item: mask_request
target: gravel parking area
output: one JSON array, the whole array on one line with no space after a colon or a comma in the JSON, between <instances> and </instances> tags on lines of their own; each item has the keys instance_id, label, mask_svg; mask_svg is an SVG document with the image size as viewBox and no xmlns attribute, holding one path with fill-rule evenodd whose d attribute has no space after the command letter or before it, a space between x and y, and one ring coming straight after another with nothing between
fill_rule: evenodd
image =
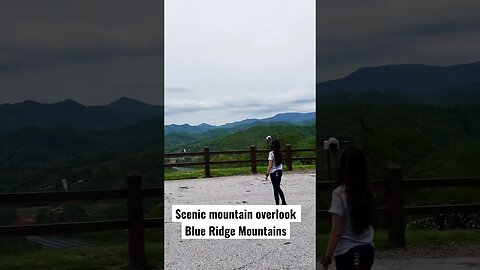
<instances>
[{"instance_id":1,"label":"gravel parking area","mask_svg":"<svg viewBox=\"0 0 480 270\"><path fill-rule=\"evenodd\" d=\"M433 245L411 246L405 249L395 249L377 252L376 256L375 269L382 269L402 270L404 269L419 270L441 269L456 270L480 269L480 243L447 243L449 244Z\"/></svg>"},{"instance_id":2,"label":"gravel parking area","mask_svg":"<svg viewBox=\"0 0 480 270\"><path fill-rule=\"evenodd\" d=\"M433 245L411 246L404 248L379 251L375 251L375 261L372 270L438 270L459 270L480 269L480 243L474 242L469 243L453 243L438 245ZM321 265L317 262L317 269L321 269ZM333 266L328 269L336 269Z\"/></svg>"},{"instance_id":3,"label":"gravel parking area","mask_svg":"<svg viewBox=\"0 0 480 270\"><path fill-rule=\"evenodd\" d=\"M467 270L480 269L480 257L463 257L461 258L429 258L425 259L421 258L399 259L381 259L375 260L372 270ZM317 262L317 269L322 269L320 264ZM334 270L336 266L332 265L332 266L328 268Z\"/></svg>"},{"instance_id":4,"label":"gravel parking area","mask_svg":"<svg viewBox=\"0 0 480 270\"><path fill-rule=\"evenodd\" d=\"M165 187L165 269L171 270L178 269L273 269L315 269L315 175L310 173L292 173L286 172L282 178L282 187L288 204L302 206L302 223L291 223L291 239L276 240L181 240L181 223L171 223L171 205L204 204L234 205L239 204L274 204L273 189L270 181L265 181L261 174L203 179L167 181Z\"/></svg>"},{"instance_id":5,"label":"gravel parking area","mask_svg":"<svg viewBox=\"0 0 480 270\"><path fill-rule=\"evenodd\" d=\"M282 186L288 203L302 205L302 223L291 223L291 239L279 240L181 240L181 223L171 223L171 205L206 204L234 205L239 204L274 204L272 187L270 182L264 180L261 174L203 179L166 181L165 187L165 270L183 269L301 269L312 269L321 266L315 263L315 175L311 173L286 173L282 179ZM439 269L457 270L480 269L480 243L454 243L439 245L417 246L411 246L406 249L396 249L381 251L377 251L373 270L420 270ZM333 265L330 269L336 269Z\"/></svg>"},{"instance_id":6,"label":"gravel parking area","mask_svg":"<svg viewBox=\"0 0 480 270\"><path fill-rule=\"evenodd\" d=\"M374 265L373 269L378 270L445 270L459 270L480 269L480 257L469 258L471 257L462 258L446 258L424 259L419 258L411 259L385 259L376 261Z\"/></svg>"},{"instance_id":7,"label":"gravel parking area","mask_svg":"<svg viewBox=\"0 0 480 270\"><path fill-rule=\"evenodd\" d=\"M376 252L376 258L381 259L415 259L419 258L428 259L451 258L457 258L476 257L480 258L480 242L470 242L466 243L452 243L442 244L438 245L432 244L417 246L409 246L405 249L394 249Z\"/></svg>"}]
</instances>

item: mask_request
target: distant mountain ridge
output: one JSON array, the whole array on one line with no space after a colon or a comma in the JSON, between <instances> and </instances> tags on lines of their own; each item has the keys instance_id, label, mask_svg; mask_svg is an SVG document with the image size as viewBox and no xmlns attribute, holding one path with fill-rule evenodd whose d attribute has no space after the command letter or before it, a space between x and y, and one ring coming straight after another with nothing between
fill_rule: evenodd
<instances>
[{"instance_id":1,"label":"distant mountain ridge","mask_svg":"<svg viewBox=\"0 0 480 270\"><path fill-rule=\"evenodd\" d=\"M213 129L216 129L218 127L203 123L202 124L195 126L190 125L188 124L184 124L180 125L176 124L166 125L164 130L165 134L178 133L190 133L192 134L203 133Z\"/></svg>"},{"instance_id":2,"label":"distant mountain ridge","mask_svg":"<svg viewBox=\"0 0 480 270\"><path fill-rule=\"evenodd\" d=\"M0 133L6 133L14 131L24 127L34 126L37 127L68 127L83 130L104 130L117 128L133 124L137 122L160 117L163 116L163 106L156 105L152 105L126 97L123 97L113 102L102 106L86 106L71 99L67 99L63 101L49 104L28 100L23 102L12 104L4 104L0 105Z\"/></svg>"},{"instance_id":3,"label":"distant mountain ridge","mask_svg":"<svg viewBox=\"0 0 480 270\"><path fill-rule=\"evenodd\" d=\"M211 125L204 123L194 126L187 124L179 125L173 124L165 126L165 135L176 133L182 133L195 134L207 132L212 130L221 129L225 129L240 130L245 129L258 124L265 123L276 123L283 122L295 124L304 124L313 123L315 120L315 112L305 113L299 113L291 112L289 113L281 113L276 115L272 117L261 119L247 119L218 126Z\"/></svg>"},{"instance_id":4,"label":"distant mountain ridge","mask_svg":"<svg viewBox=\"0 0 480 270\"><path fill-rule=\"evenodd\" d=\"M374 67L367 67L361 68L347 76L343 78L318 83L316 87L317 96L331 95L336 93L345 92L357 93L364 92L375 92L402 96L414 100L428 101L433 98L434 102L448 103L447 99L455 96L458 101L469 101L471 98L480 99L480 62L448 66L443 67L430 65L414 64L390 65ZM462 99L458 97L457 92L465 94L467 91L469 95ZM440 92L445 98L440 100L438 96ZM477 91L472 91L472 87L477 87ZM468 87L468 91L462 90Z\"/></svg>"}]
</instances>

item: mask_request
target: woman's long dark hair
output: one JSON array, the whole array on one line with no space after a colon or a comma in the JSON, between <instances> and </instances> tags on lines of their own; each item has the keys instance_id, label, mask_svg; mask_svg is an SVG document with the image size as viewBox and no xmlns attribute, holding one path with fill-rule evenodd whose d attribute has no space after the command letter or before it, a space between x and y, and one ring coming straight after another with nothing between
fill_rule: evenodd
<instances>
[{"instance_id":1,"label":"woman's long dark hair","mask_svg":"<svg viewBox=\"0 0 480 270\"><path fill-rule=\"evenodd\" d=\"M375 203L373 193L367 178L367 168L365 155L360 149L352 145L348 145L341 151L338 163L338 180L340 185L344 185L347 196L347 203L349 211L350 222L354 231L360 233L369 227L374 222Z\"/></svg>"},{"instance_id":2,"label":"woman's long dark hair","mask_svg":"<svg viewBox=\"0 0 480 270\"><path fill-rule=\"evenodd\" d=\"M280 141L277 139L273 139L271 143L271 151L273 151L275 161L275 165L278 166L281 164L282 164L282 155L280 147Z\"/></svg>"}]
</instances>

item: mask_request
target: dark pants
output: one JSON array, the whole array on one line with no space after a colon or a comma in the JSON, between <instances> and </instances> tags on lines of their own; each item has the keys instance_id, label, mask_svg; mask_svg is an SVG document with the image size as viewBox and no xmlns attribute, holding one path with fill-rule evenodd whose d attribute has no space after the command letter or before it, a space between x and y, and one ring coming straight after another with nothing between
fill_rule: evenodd
<instances>
[{"instance_id":1,"label":"dark pants","mask_svg":"<svg viewBox=\"0 0 480 270\"><path fill-rule=\"evenodd\" d=\"M282 170L277 170L272 173L270 173L270 176L273 187L274 192L274 196L276 204L277 205L279 205L279 197L281 198L283 206L284 205L286 205L286 201L283 192L280 187L281 180L282 174Z\"/></svg>"},{"instance_id":2,"label":"dark pants","mask_svg":"<svg viewBox=\"0 0 480 270\"><path fill-rule=\"evenodd\" d=\"M362 246L357 246L351 249L346 253L335 257L335 264L337 270L370 270L373 264L374 258L374 247L370 245L360 245Z\"/></svg>"}]
</instances>

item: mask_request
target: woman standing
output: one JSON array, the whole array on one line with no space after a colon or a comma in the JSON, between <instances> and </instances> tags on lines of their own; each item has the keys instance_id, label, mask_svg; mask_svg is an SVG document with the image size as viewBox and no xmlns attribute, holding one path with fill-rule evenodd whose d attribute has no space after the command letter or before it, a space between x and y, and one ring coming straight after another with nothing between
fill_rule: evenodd
<instances>
[{"instance_id":1,"label":"woman standing","mask_svg":"<svg viewBox=\"0 0 480 270\"><path fill-rule=\"evenodd\" d=\"M279 205L279 199L281 198L282 202L282 206L287 204L285 199L284 194L280 187L281 180L282 174L282 154L280 148L280 142L277 138L271 141L271 150L269 153L268 162L269 160L268 168L266 174L266 180L270 176L273 187L276 205Z\"/></svg>"},{"instance_id":2,"label":"woman standing","mask_svg":"<svg viewBox=\"0 0 480 270\"><path fill-rule=\"evenodd\" d=\"M373 240L374 234L372 226L374 215L374 196L367 179L367 169L365 157L361 150L351 145L345 147L340 155L338 167L338 175L339 187L334 190L332 194L332 201L329 211L332 215L332 227L325 257L320 260L324 269L328 269L333 254L335 257L335 261L336 269L368 270L372 268L374 257L374 247Z\"/></svg>"}]
</instances>

